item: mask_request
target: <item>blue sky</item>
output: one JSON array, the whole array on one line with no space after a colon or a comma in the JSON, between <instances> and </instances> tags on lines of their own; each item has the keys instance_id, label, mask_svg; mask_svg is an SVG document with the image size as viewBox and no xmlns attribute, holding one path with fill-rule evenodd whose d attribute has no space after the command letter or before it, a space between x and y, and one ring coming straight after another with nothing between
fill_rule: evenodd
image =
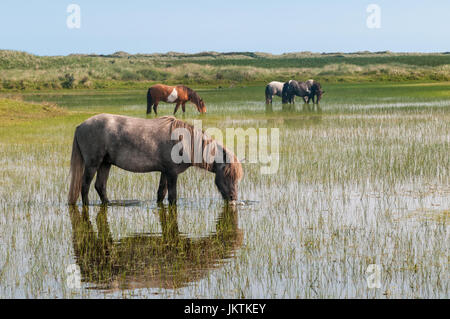
<instances>
[{"instance_id":1,"label":"blue sky","mask_svg":"<svg viewBox=\"0 0 450 319\"><path fill-rule=\"evenodd\" d=\"M362 50L378 51L387 50L398 52L437 52L450 51L450 0L421 1L415 0L358 1L354 0L333 1L329 0L315 1L290 0L274 1L257 0L197 1L193 0L151 1L130 0L126 1L44 0L37 1L1 0L0 5L0 49L20 50L41 55L64 55L72 53L92 53L105 54L121 51L133 53L149 53L174 51L191 53L203 51L255 51L277 53L304 51L323 52L352 52ZM371 29L366 26L367 13L366 8L372 2L381 8L381 29ZM81 29L69 29L65 23L69 15L66 11L68 5L74 3L81 7Z\"/></svg>"}]
</instances>

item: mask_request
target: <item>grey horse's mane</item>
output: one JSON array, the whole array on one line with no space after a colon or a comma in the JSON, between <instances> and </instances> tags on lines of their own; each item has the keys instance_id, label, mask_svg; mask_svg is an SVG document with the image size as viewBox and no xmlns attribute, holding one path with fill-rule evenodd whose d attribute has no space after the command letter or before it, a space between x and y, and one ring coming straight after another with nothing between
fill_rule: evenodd
<instances>
[{"instance_id":1,"label":"grey horse's mane","mask_svg":"<svg viewBox=\"0 0 450 319\"><path fill-rule=\"evenodd\" d=\"M224 175L229 177L234 181L238 181L242 178L243 174L242 166L240 162L233 152L229 150L220 143L210 137L203 131L186 122L179 120L172 116L164 116L160 118L159 125L166 128L170 126L169 133L171 137L173 130L180 128L187 129L191 137L191 143L190 147L186 147L184 148L190 150L190 157L192 160L194 153L194 146L196 142L202 145L202 153L206 147L211 147L214 149L213 154L217 151L223 150L224 157L226 158L224 171ZM193 166L199 167L211 171L213 168L213 163L207 163L202 155L202 160L200 163L192 162Z\"/></svg>"}]
</instances>

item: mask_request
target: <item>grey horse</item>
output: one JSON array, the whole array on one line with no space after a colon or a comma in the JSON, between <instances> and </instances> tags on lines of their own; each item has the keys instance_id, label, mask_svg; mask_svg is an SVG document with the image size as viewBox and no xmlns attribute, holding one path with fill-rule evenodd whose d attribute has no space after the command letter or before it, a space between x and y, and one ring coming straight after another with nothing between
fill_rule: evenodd
<instances>
[{"instance_id":1,"label":"grey horse","mask_svg":"<svg viewBox=\"0 0 450 319\"><path fill-rule=\"evenodd\" d=\"M268 84L267 85L265 91L266 104L271 104L272 102L272 97L275 95L282 97L282 92L284 83L282 82L277 81L273 81Z\"/></svg>"},{"instance_id":2,"label":"grey horse","mask_svg":"<svg viewBox=\"0 0 450 319\"><path fill-rule=\"evenodd\" d=\"M291 80L289 81L284 83L282 93L282 103L294 103L295 96L299 96L303 98L304 102L306 103L309 96L311 92L306 83L304 82L300 82L295 80Z\"/></svg>"},{"instance_id":3,"label":"grey horse","mask_svg":"<svg viewBox=\"0 0 450 319\"><path fill-rule=\"evenodd\" d=\"M109 202L106 192L106 185L111 165L115 165L127 171L144 173L145 172L160 171L161 175L157 196L157 201L162 203L168 191L168 199L170 204L176 204L177 193L176 186L178 175L193 165L216 174L215 183L223 198L228 201L233 201L237 199L237 185L243 174L241 164L234 154L219 143L206 135L200 130L187 123L170 116L153 119L144 119L108 114L99 114L88 119L77 127L74 136L70 169L71 178L68 201L71 206L75 204L81 191L83 205L89 205L88 195L90 185L95 174L97 173L95 188L104 205ZM187 134L172 139L173 134L176 129L187 132L192 139L186 138ZM173 160L176 154L182 154L187 156L188 160ZM213 157L202 156L207 149ZM196 154L200 146L200 159Z\"/></svg>"}]
</instances>

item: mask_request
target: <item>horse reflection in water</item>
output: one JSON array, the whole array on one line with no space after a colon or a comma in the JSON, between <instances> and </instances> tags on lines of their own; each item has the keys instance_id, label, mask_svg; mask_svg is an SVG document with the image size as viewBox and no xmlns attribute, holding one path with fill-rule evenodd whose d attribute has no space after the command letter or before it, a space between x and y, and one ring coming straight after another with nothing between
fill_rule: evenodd
<instances>
[{"instance_id":1,"label":"horse reflection in water","mask_svg":"<svg viewBox=\"0 0 450 319\"><path fill-rule=\"evenodd\" d=\"M242 245L243 237L242 231L238 228L237 215L237 208L226 204L217 221L216 232L206 237L196 238L189 238L180 233L178 227L176 206L170 206L166 208L161 205L158 210L162 234L142 234L126 237L117 241L113 241L107 219L107 206L101 206L96 218L98 233L94 232L89 216L88 208L84 207L81 213L75 205L70 208L70 214L73 233L73 242L76 259L81 271L82 281L92 284L90 288L110 290L121 289L152 288L162 288L171 289L183 287L208 275L208 271L220 267L224 260L233 256L234 252Z\"/></svg>"}]
</instances>

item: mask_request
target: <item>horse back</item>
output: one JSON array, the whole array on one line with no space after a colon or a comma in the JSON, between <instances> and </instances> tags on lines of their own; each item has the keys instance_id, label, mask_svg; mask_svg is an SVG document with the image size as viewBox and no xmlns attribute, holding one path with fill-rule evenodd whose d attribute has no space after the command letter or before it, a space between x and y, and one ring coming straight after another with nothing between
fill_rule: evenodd
<instances>
[{"instance_id":1,"label":"horse back","mask_svg":"<svg viewBox=\"0 0 450 319\"><path fill-rule=\"evenodd\" d=\"M162 125L157 121L162 118L154 119L142 119L109 114L100 114L90 118L78 126L75 135L84 160L87 166L96 166L106 160L110 163L129 171L138 172L145 172L159 170L163 167L164 163L170 160L170 152L172 148L173 141L170 140L170 127Z\"/></svg>"},{"instance_id":2,"label":"horse back","mask_svg":"<svg viewBox=\"0 0 450 319\"><path fill-rule=\"evenodd\" d=\"M268 86L272 92L273 95L277 95L281 96L281 95L283 88L284 83L282 82L277 81L273 81L269 83Z\"/></svg>"},{"instance_id":3,"label":"horse back","mask_svg":"<svg viewBox=\"0 0 450 319\"><path fill-rule=\"evenodd\" d=\"M187 87L181 85L175 86L171 86L160 84L156 84L149 89L153 101L162 101L170 103L179 102L183 102L188 100L188 92Z\"/></svg>"}]
</instances>

